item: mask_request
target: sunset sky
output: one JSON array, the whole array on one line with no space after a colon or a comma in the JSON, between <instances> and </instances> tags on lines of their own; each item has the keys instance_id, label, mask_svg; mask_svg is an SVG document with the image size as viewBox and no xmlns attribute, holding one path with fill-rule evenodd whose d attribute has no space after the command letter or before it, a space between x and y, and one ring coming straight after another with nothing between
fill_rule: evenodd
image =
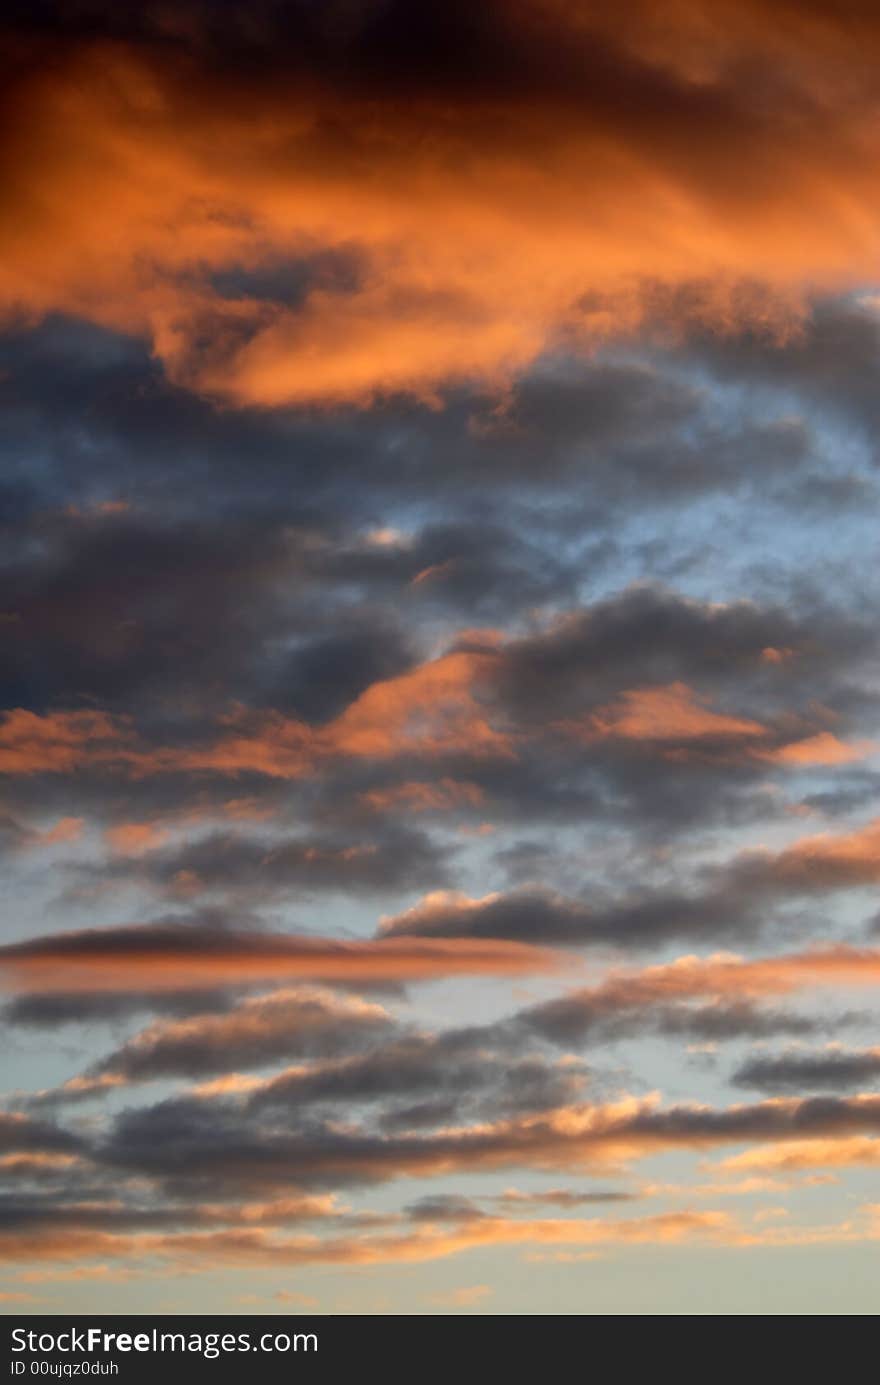
<instances>
[{"instance_id":1,"label":"sunset sky","mask_svg":"<svg viewBox=\"0 0 880 1385\"><path fill-rule=\"evenodd\" d=\"M6 887L0 973L4 1073L0 1130L0 1309L9 1313L874 1314L880 1307L880 905L880 637L876 626L880 393L880 8L865 0L411 0L33 0L11 6L2 39L0 267L0 846Z\"/></svg>"}]
</instances>

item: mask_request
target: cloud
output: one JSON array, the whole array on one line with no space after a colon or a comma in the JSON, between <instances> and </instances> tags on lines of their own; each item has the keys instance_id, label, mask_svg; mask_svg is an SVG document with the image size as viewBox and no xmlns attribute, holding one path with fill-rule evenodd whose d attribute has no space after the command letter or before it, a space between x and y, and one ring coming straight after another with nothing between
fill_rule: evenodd
<instances>
[{"instance_id":1,"label":"cloud","mask_svg":"<svg viewBox=\"0 0 880 1385\"><path fill-rule=\"evenodd\" d=\"M0 774L32 774L42 772L67 772L86 761L90 748L99 755L112 757L115 752L115 743L124 737L125 732L106 713L93 711L61 712L41 717L24 709L3 712L3 723L0 727Z\"/></svg>"},{"instance_id":2,"label":"cloud","mask_svg":"<svg viewBox=\"0 0 880 1385\"><path fill-rule=\"evenodd\" d=\"M476 1028L429 1034L402 1034L362 1054L281 1071L246 1089L247 1106L255 1112L294 1112L331 1103L347 1107L368 1106L378 1102L421 1101L427 1104L385 1107L380 1118L385 1129L415 1129L454 1117L461 1122L469 1112L482 1116L552 1109L578 1098L586 1084L587 1070L576 1062L555 1063L541 1056L524 1053L514 1056L497 1030Z\"/></svg>"},{"instance_id":3,"label":"cloud","mask_svg":"<svg viewBox=\"0 0 880 1385\"><path fill-rule=\"evenodd\" d=\"M416 16L400 2L323 10L266 8L258 34L238 6L211 22L192 4L172 33L152 15L132 25L26 25L11 32L11 51L32 55L11 69L8 99L19 135L8 144L7 181L18 215L5 226L1 288L7 310L36 316L57 309L145 337L175 382L241 404L336 403L406 390L431 399L445 383L476 377L500 386L547 348L621 334L657 314L791 335L804 285L853 285L870 273L875 249L870 229L874 207L871 77L877 27L862 7L794 9L772 18L746 0L726 2L721 23L700 4L681 6L662 28L644 4L624 23L598 9L522 2L514 5L429 4Z\"/></svg>"},{"instance_id":4,"label":"cloud","mask_svg":"<svg viewBox=\"0 0 880 1385\"><path fill-rule=\"evenodd\" d=\"M637 947L661 940L692 937L707 941L728 938L748 939L773 924L772 906L791 900L862 888L876 882L879 872L877 847L880 842L880 820L848 832L814 834L799 839L783 849L748 848L721 865L705 868L691 891L648 888L629 896L610 896L601 888L595 891L595 902L568 897L547 886L525 885L513 890L473 898L460 891L433 891L401 913L381 918L380 936L404 936L514 939L529 942Z\"/></svg>"},{"instance_id":5,"label":"cloud","mask_svg":"<svg viewBox=\"0 0 880 1385\"><path fill-rule=\"evenodd\" d=\"M861 1088L880 1077L880 1050L854 1050L830 1047L823 1050L810 1052L794 1049L779 1055L759 1055L749 1058L736 1069L731 1079L737 1085L772 1092L794 1092L819 1089L843 1090Z\"/></svg>"},{"instance_id":6,"label":"cloud","mask_svg":"<svg viewBox=\"0 0 880 1385\"><path fill-rule=\"evenodd\" d=\"M8 814L0 814L0 854L11 854L60 845L77 840L81 837L85 823L83 818L69 816L61 818L48 828L42 829L24 824Z\"/></svg>"},{"instance_id":7,"label":"cloud","mask_svg":"<svg viewBox=\"0 0 880 1385\"><path fill-rule=\"evenodd\" d=\"M822 731L767 750L762 748L760 738L768 736L770 728L752 720L719 714L706 705L708 698L699 699L687 685L677 682L667 686L624 691L616 704L600 709L584 722L559 722L555 729L587 744L603 738L638 742L660 747L686 747L695 742L704 752L714 746L717 754L732 755L740 745L743 754L760 760L785 766L833 765L853 762L873 754L878 746L872 741L843 742L831 732ZM686 751L671 748L667 753L681 757Z\"/></svg>"},{"instance_id":8,"label":"cloud","mask_svg":"<svg viewBox=\"0 0 880 1385\"><path fill-rule=\"evenodd\" d=\"M663 14L640 0L624 15L568 0L280 3L18 7L3 23L5 217L0 214L0 665L0 843L14 928L0 955L14 1083L39 1059L41 1091L15 1091L0 1122L0 1244L7 1264L106 1296L114 1276L413 1264L478 1249L573 1265L625 1244L759 1248L853 1243L877 1236L877 1209L834 1211L877 1159L878 1113L869 1003L879 975L869 896L878 875L877 636L872 610L880 317L875 289L877 19L865 6L684 0ZM164 918L142 911L143 900L175 902Z\"/></svg>"},{"instance_id":9,"label":"cloud","mask_svg":"<svg viewBox=\"0 0 880 1385\"><path fill-rule=\"evenodd\" d=\"M784 1172L826 1168L830 1169L861 1165L871 1166L880 1161L880 1139L869 1135L844 1135L840 1137L819 1137L779 1144L774 1143L729 1157L718 1166L725 1171L763 1170Z\"/></svg>"},{"instance_id":10,"label":"cloud","mask_svg":"<svg viewBox=\"0 0 880 1385\"><path fill-rule=\"evenodd\" d=\"M588 741L594 736L658 742L684 742L707 739L733 740L760 737L766 734L766 728L754 721L717 714L701 703L684 683L676 682L665 687L647 688L624 691L618 703L598 710L584 727L562 722L560 729L569 734L582 737Z\"/></svg>"},{"instance_id":11,"label":"cloud","mask_svg":"<svg viewBox=\"0 0 880 1385\"><path fill-rule=\"evenodd\" d=\"M5 1155L11 1154L16 1155L21 1154L31 1156L76 1154L82 1147L84 1143L75 1135L51 1123L35 1120L23 1114L4 1112L0 1114L0 1150Z\"/></svg>"},{"instance_id":12,"label":"cloud","mask_svg":"<svg viewBox=\"0 0 880 1385\"><path fill-rule=\"evenodd\" d=\"M127 856L138 856L161 845L167 834L161 829L150 823L123 823L107 829L105 837L112 852Z\"/></svg>"},{"instance_id":13,"label":"cloud","mask_svg":"<svg viewBox=\"0 0 880 1385\"><path fill-rule=\"evenodd\" d=\"M6 712L0 732L0 773L69 772L79 766L108 765L136 777L165 773L213 772L232 776L251 772L278 779L306 777L331 757L382 758L417 752L428 755L470 752L477 757L510 754L506 739L489 725L472 691L487 661L487 656L453 652L389 679L372 684L331 723L322 728L274 714L253 714L242 708L224 717L226 729L211 745L149 748L138 744L128 729L103 713L69 712L41 716L22 709Z\"/></svg>"},{"instance_id":14,"label":"cloud","mask_svg":"<svg viewBox=\"0 0 880 1385\"><path fill-rule=\"evenodd\" d=\"M444 851L419 829L393 824L364 834L359 840L328 834L287 838L246 836L241 829L214 832L192 841L157 847L102 864L78 867L73 892L93 884L104 885L131 880L174 897L186 899L207 894L255 900L267 899L280 894L358 891L368 895L417 886L444 876L447 870Z\"/></svg>"},{"instance_id":15,"label":"cloud","mask_svg":"<svg viewBox=\"0 0 880 1385\"><path fill-rule=\"evenodd\" d=\"M222 1014L207 1014L179 1020L159 1020L96 1064L85 1074L31 1099L31 1103L84 1098L115 1086L167 1076L199 1077L217 1072L256 1067L293 1056L308 1058L338 1053L360 1045L392 1025L390 1015L379 1005L316 987L285 988L262 996L247 997Z\"/></svg>"},{"instance_id":16,"label":"cloud","mask_svg":"<svg viewBox=\"0 0 880 1385\"><path fill-rule=\"evenodd\" d=\"M583 711L584 702L593 702L597 710L629 689L684 683L709 695L723 688L735 671L752 686L757 678L765 688L787 696L807 676L822 680L841 658L859 663L873 643L868 631L850 618L835 626L821 607L810 611L741 599L727 602L699 601L655 584L643 582L589 605L562 613L553 622L507 645L502 681L505 702L523 717L573 718ZM787 648L791 654L781 665L768 663L763 656L768 644Z\"/></svg>"},{"instance_id":17,"label":"cloud","mask_svg":"<svg viewBox=\"0 0 880 1385\"><path fill-rule=\"evenodd\" d=\"M121 1200L103 1200L97 1195L87 1200L54 1201L50 1198L37 1199L6 1198L0 1205L0 1226L5 1237L29 1228L35 1231L71 1228L78 1232L90 1230L114 1232L153 1227L236 1225L250 1227L266 1225L280 1226L304 1222L321 1221L338 1216L338 1211L332 1197L324 1196L278 1199L262 1203L233 1205L215 1204L194 1204L184 1207L129 1203Z\"/></svg>"},{"instance_id":18,"label":"cloud","mask_svg":"<svg viewBox=\"0 0 880 1385\"><path fill-rule=\"evenodd\" d=\"M822 988L877 986L880 955L874 950L838 946L752 959L723 954L707 958L688 956L640 970L615 970L593 988L580 989L520 1011L510 1022L556 1043L567 1044L642 1032L691 1033L709 1038L759 1037L776 1032L821 1031L827 1020L811 1021L809 1017L767 1009L756 1004L773 995L785 995Z\"/></svg>"},{"instance_id":19,"label":"cloud","mask_svg":"<svg viewBox=\"0 0 880 1385\"><path fill-rule=\"evenodd\" d=\"M475 899L457 891L434 891L400 914L381 919L380 936L502 938L570 945L595 944L621 946L640 946L660 938L693 934L706 935L710 916L715 936L729 930L742 919L742 910L734 904L718 910L718 900L659 893L592 906L582 900L570 899L553 890L529 885L507 893L497 892Z\"/></svg>"},{"instance_id":20,"label":"cloud","mask_svg":"<svg viewBox=\"0 0 880 1385\"><path fill-rule=\"evenodd\" d=\"M829 732L821 732L765 753L765 758L780 764L797 765L833 765L850 763L875 753L877 748L876 743L868 741L845 743Z\"/></svg>"},{"instance_id":21,"label":"cloud","mask_svg":"<svg viewBox=\"0 0 880 1385\"><path fill-rule=\"evenodd\" d=\"M880 819L875 819L855 831L835 834L827 833L811 835L778 852L754 850L745 852L731 866L728 873L732 880L760 892L778 890L795 894L820 893L872 884L880 877L880 862L877 851L880 840Z\"/></svg>"},{"instance_id":22,"label":"cloud","mask_svg":"<svg viewBox=\"0 0 880 1385\"><path fill-rule=\"evenodd\" d=\"M496 1198L496 1202L509 1212L518 1209L527 1209L538 1206L549 1206L561 1209L568 1209L588 1204L600 1204L626 1201L637 1195L631 1193L615 1190L577 1190L561 1188L552 1188L538 1192L526 1192L510 1188Z\"/></svg>"},{"instance_id":23,"label":"cloud","mask_svg":"<svg viewBox=\"0 0 880 1385\"><path fill-rule=\"evenodd\" d=\"M203 1096L240 1093L253 1113L288 1113L326 1105L370 1106L384 1102L379 1118L385 1131L410 1130L458 1121L567 1107L580 1097L590 1073L569 1053L552 1062L530 1045L548 1043L563 1049L651 1035L676 1039L684 1035L710 1041L821 1033L830 1020L767 1005L769 997L878 984L876 950L839 947L751 959L722 954L707 959L690 956L640 970L612 969L600 983L525 1008L489 1024L426 1033L402 1026L376 1003L305 986L246 998L220 1012L156 1022L76 1078L31 1099L38 1104L98 1095L117 1086L162 1076L194 1077L227 1074L197 1090ZM774 1060L762 1057L740 1067L733 1080L760 1086L773 1086ZM301 1061L263 1077L246 1078L235 1072L295 1056ZM850 1073L853 1085L870 1073L864 1062ZM837 1015L837 1026L858 1020L857 1014ZM790 1060L793 1074L799 1069L796 1052ZM834 1054L828 1054L827 1071L834 1070ZM802 1084L792 1079L788 1084L796 1092ZM811 1076L808 1062L800 1076Z\"/></svg>"},{"instance_id":24,"label":"cloud","mask_svg":"<svg viewBox=\"0 0 880 1385\"><path fill-rule=\"evenodd\" d=\"M75 1177L85 1166L77 1154L30 1148L24 1151L17 1151L0 1155L0 1167L5 1179L20 1180L29 1185L44 1183L54 1184L71 1176ZM28 1141L34 1140L34 1131L28 1134Z\"/></svg>"},{"instance_id":25,"label":"cloud","mask_svg":"<svg viewBox=\"0 0 880 1385\"><path fill-rule=\"evenodd\" d=\"M746 893L721 889L690 894L652 889L631 898L604 899L600 893L595 904L563 896L551 888L529 885L475 899L455 891L434 891L400 914L381 919L380 936L399 936L492 938L577 946L645 947L665 939L691 938L707 942L727 938L743 939L759 932L767 922L765 914L758 912Z\"/></svg>"},{"instance_id":26,"label":"cloud","mask_svg":"<svg viewBox=\"0 0 880 1385\"><path fill-rule=\"evenodd\" d=\"M528 821L555 826L585 812L598 822L622 814L647 837L719 821L733 824L785 816L787 791L771 781L770 774L851 763L873 752L870 741L842 734L868 721L868 693L839 686L842 663L855 674L868 662L872 639L853 619L808 608L797 614L752 603L705 604L653 587L631 588L588 606L541 620L529 636L449 630L439 653L406 656L402 635L372 617L357 649L344 634L340 669L296 601L287 625L276 603L283 566L270 560L271 578L243 588L248 618L220 590L209 618L238 629L242 641L191 642L189 631L207 629L200 611L211 582L209 531L202 529L190 559L180 534L179 562L191 573L194 596L153 627L135 599L131 617L147 642L121 652L105 669L118 712L7 711L5 791L18 819L67 810L72 782L86 811L97 817L113 858L99 868L80 860L85 880L139 879L170 890L201 887L200 861L221 891L235 878L277 893L337 879L362 886L397 880L435 886L445 883L441 843L426 831L434 812L457 812L459 827ZM164 666L160 650L184 646L177 692L152 687L142 665ZM214 535L217 544L245 543L243 562L256 565L257 531L220 525ZM273 821L277 834L250 841L239 832L234 804L251 804L253 821ZM192 689L202 679L209 688L248 692L250 701L233 703L207 692L208 715ZM58 641L49 640L40 667L69 690L74 669L53 669ZM316 720L283 709L291 697L313 716L323 687L337 710ZM298 652L280 661L266 649L274 621L277 643L291 640ZM679 917L701 908L678 892L656 899L661 910L676 897ZM313 827L283 843L276 829L305 817ZM77 602L74 575L66 571L54 599ZM161 546L155 533L143 589L149 593ZM319 585L331 624L337 617L328 577ZM91 629L86 599L66 629ZM763 652L772 645L792 652L781 665L767 663ZM715 897L707 911L721 920L736 911ZM188 844L179 835L185 827L215 829ZM170 608L160 580L153 595L162 614ZM269 530L266 549L281 546L277 532ZM804 680L815 695L802 711ZM32 574L35 589L44 590L45 574ZM408 820L414 811L425 815L418 829ZM845 719L832 710L834 701L848 707ZM309 697L295 688L314 680ZM390 676L370 677L389 662ZM260 701L274 692L282 706Z\"/></svg>"},{"instance_id":27,"label":"cloud","mask_svg":"<svg viewBox=\"0 0 880 1385\"><path fill-rule=\"evenodd\" d=\"M763 1233L724 1212L678 1209L654 1215L623 1218L512 1219L476 1212L466 1200L447 1197L424 1200L401 1215L352 1217L325 1197L303 1197L240 1205L194 1203L182 1211L167 1205L156 1210L151 1222L149 1209L91 1202L71 1202L53 1221L51 1204L12 1205L3 1219L0 1255L18 1257L26 1263L80 1259L86 1264L102 1257L134 1265L170 1261L179 1265L238 1264L256 1267L286 1264L364 1264L420 1262L490 1245L598 1247L634 1244L684 1244L706 1240L719 1245L797 1243L877 1237L876 1219L871 1208L863 1208L856 1219L839 1225L799 1226ZM767 1147L772 1161L789 1150L794 1168L811 1145L830 1154L834 1142L820 1139ZM278 1235L279 1229L301 1221L323 1223L330 1235ZM349 1227L359 1223L361 1235L332 1234L337 1227ZM724 1166L739 1167L742 1156L734 1156Z\"/></svg>"},{"instance_id":28,"label":"cloud","mask_svg":"<svg viewBox=\"0 0 880 1385\"><path fill-rule=\"evenodd\" d=\"M286 980L414 979L459 974L514 974L551 969L558 963L549 951L513 944L381 939L374 941L346 941L264 932L226 930L198 924L154 924L57 934L0 948L0 971L13 989L42 992L142 992L146 989L176 991Z\"/></svg>"},{"instance_id":29,"label":"cloud","mask_svg":"<svg viewBox=\"0 0 880 1385\"><path fill-rule=\"evenodd\" d=\"M228 1098L180 1098L121 1114L98 1156L110 1168L159 1180L178 1195L209 1187L228 1196L249 1188L335 1188L387 1182L395 1179L509 1169L607 1171L655 1154L675 1150L702 1151L733 1144L765 1144L874 1134L880 1122L880 1097L861 1094L851 1098L782 1098L718 1109L696 1104L661 1107L655 1098L627 1098L615 1103L562 1105L548 1112L530 1112L468 1126L448 1126L426 1133L377 1134L366 1128L307 1118L301 1124L279 1120L259 1129L245 1115L246 1108Z\"/></svg>"},{"instance_id":30,"label":"cloud","mask_svg":"<svg viewBox=\"0 0 880 1385\"><path fill-rule=\"evenodd\" d=\"M366 805L379 812L392 808L403 807L408 811L417 813L451 811L463 805L478 807L484 800L484 793L478 785L445 777L436 782L410 781L385 789L377 789L366 792L361 796Z\"/></svg>"},{"instance_id":31,"label":"cloud","mask_svg":"<svg viewBox=\"0 0 880 1385\"><path fill-rule=\"evenodd\" d=\"M113 992L58 991L21 993L13 996L0 1011L0 1016L7 1025L38 1029L70 1024L115 1023L146 1013L188 1015L209 1011L220 1011L232 1003L233 984L230 990L203 988L185 990L124 990Z\"/></svg>"},{"instance_id":32,"label":"cloud","mask_svg":"<svg viewBox=\"0 0 880 1385\"><path fill-rule=\"evenodd\" d=\"M0 1240L0 1254L18 1255L26 1262L100 1257L198 1266L234 1264L256 1268L289 1265L363 1265L425 1262L495 1245L537 1245L612 1246L725 1242L736 1230L736 1223L726 1213L682 1211L625 1220L556 1220L514 1221L501 1218L471 1219L457 1225L429 1224L376 1236L279 1236L259 1228L233 1228L206 1232L182 1231L172 1235L141 1233L129 1236L61 1229L27 1239L8 1235Z\"/></svg>"}]
</instances>

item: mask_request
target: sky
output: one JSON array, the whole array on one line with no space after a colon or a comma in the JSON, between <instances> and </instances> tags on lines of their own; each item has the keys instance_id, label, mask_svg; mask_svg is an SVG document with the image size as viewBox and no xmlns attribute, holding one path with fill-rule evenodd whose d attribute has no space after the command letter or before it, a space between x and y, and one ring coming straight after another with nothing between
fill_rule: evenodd
<instances>
[{"instance_id":1,"label":"sky","mask_svg":"<svg viewBox=\"0 0 880 1385\"><path fill-rule=\"evenodd\" d=\"M880 642L876 627L880 305L880 13L866 0L482 0L47 1L9 6L3 35L0 248L0 838L5 900L0 958L0 1310L9 1313L860 1315L878 1311L880 1068L875 995L880 976Z\"/></svg>"}]
</instances>

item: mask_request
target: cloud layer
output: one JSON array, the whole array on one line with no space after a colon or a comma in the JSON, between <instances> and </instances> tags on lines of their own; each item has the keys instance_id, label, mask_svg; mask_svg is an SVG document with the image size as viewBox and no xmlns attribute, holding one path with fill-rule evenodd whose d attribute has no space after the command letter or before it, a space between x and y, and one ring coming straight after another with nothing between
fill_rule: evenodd
<instances>
[{"instance_id":1,"label":"cloud layer","mask_svg":"<svg viewBox=\"0 0 880 1385\"><path fill-rule=\"evenodd\" d=\"M857 1257L880 1224L866 1179L880 1161L876 1008L880 855L876 539L878 403L877 15L857 1L604 6L555 0L400 4L398 0L15 6L3 23L0 254L0 836L7 923L0 944L1 1026L11 1065L0 1113L0 1300L82 1312L142 1303L146 1312L240 1303L374 1311L677 1311L720 1283L719 1257L735 1250L723 1289L734 1310L796 1249L797 1275L773 1274L779 1307L826 1312L828 1282L846 1285L846 1311L873 1311ZM599 1256L623 1268L588 1279Z\"/></svg>"}]
</instances>

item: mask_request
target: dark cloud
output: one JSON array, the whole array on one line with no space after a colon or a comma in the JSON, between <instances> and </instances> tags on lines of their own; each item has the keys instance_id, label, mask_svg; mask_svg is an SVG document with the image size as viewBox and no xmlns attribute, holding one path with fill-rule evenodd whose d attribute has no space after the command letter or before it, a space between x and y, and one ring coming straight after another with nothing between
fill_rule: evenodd
<instances>
[{"instance_id":1,"label":"dark cloud","mask_svg":"<svg viewBox=\"0 0 880 1385\"><path fill-rule=\"evenodd\" d=\"M843 891L870 888L878 878L876 847L880 824L874 819L847 832L810 834L775 852L762 848L745 849L723 863L698 870L691 891L648 888L632 896L615 898L599 885L590 899L569 898L551 889L526 885L505 893L495 892L474 900L455 891L434 893L400 914L384 918L381 929L383 936L507 939L533 943L638 947L673 939L751 941L772 928L787 935L798 932L809 921L811 901Z\"/></svg>"},{"instance_id":2,"label":"dark cloud","mask_svg":"<svg viewBox=\"0 0 880 1385\"><path fill-rule=\"evenodd\" d=\"M409 1205L403 1210L413 1221L450 1221L459 1222L482 1217L486 1215L471 1199L459 1195L449 1194L438 1194L424 1197Z\"/></svg>"},{"instance_id":3,"label":"dark cloud","mask_svg":"<svg viewBox=\"0 0 880 1385\"><path fill-rule=\"evenodd\" d=\"M75 1154L84 1147L84 1141L73 1133L51 1123L34 1119L22 1114L2 1112L0 1116L0 1147L4 1154Z\"/></svg>"},{"instance_id":4,"label":"dark cloud","mask_svg":"<svg viewBox=\"0 0 880 1385\"><path fill-rule=\"evenodd\" d=\"M116 513L112 500L35 519L32 544L5 568L4 610L13 617L3 628L11 662L2 691L4 703L41 709L63 701L77 705L93 700L110 709L152 717L167 736L194 707L224 709L238 698L320 718L357 696L372 681L401 671L412 657L402 633L378 610L360 609L356 626L341 609L335 613L332 637L308 606L315 579L307 553L308 534L263 518L213 516L185 522L124 509Z\"/></svg>"},{"instance_id":5,"label":"dark cloud","mask_svg":"<svg viewBox=\"0 0 880 1385\"><path fill-rule=\"evenodd\" d=\"M874 1086L880 1074L880 1053L874 1050L863 1051L826 1049L812 1052L792 1050L780 1055L759 1055L748 1059L735 1070L731 1079L734 1084L769 1092L799 1092L820 1089L836 1091Z\"/></svg>"},{"instance_id":6,"label":"dark cloud","mask_svg":"<svg viewBox=\"0 0 880 1385\"><path fill-rule=\"evenodd\" d=\"M574 1108L564 1123L552 1114L426 1134L403 1133L383 1137L363 1128L313 1121L257 1127L230 1104L182 1099L123 1113L97 1157L109 1166L155 1178L172 1188L327 1187L389 1181L394 1178L481 1169L582 1167L674 1149L706 1149L723 1145L827 1138L875 1132L880 1126L879 1099L866 1096L855 1099L818 1097L715 1109L706 1106Z\"/></svg>"},{"instance_id":7,"label":"dark cloud","mask_svg":"<svg viewBox=\"0 0 880 1385\"><path fill-rule=\"evenodd\" d=\"M722 688L734 677L741 697L740 716L755 696L771 706L791 697L791 685L809 676L813 685L835 677L844 658L848 665L873 651L873 634L858 618L837 620L832 612L815 609L796 614L782 606L760 605L751 601L715 603L690 600L673 591L642 584L565 617L547 631L508 645L499 675L505 701L523 717L572 717L611 700L620 690L690 681L708 692ZM785 651L779 661L767 660L766 650Z\"/></svg>"},{"instance_id":8,"label":"dark cloud","mask_svg":"<svg viewBox=\"0 0 880 1385\"><path fill-rule=\"evenodd\" d=\"M559 1045L573 1045L655 1036L714 1042L739 1039L755 1039L782 1034L805 1035L825 1032L828 1021L740 1001L693 1004L682 1003L642 1005L629 1010L624 1006L611 1007L576 994L520 1013L513 1022L525 1030Z\"/></svg>"},{"instance_id":9,"label":"dark cloud","mask_svg":"<svg viewBox=\"0 0 880 1385\"><path fill-rule=\"evenodd\" d=\"M656 891L632 899L585 901L564 897L549 890L526 886L506 894L491 895L470 905L454 896L438 897L386 921L383 936L459 937L505 939L569 946L587 945L641 948L672 939L701 939L712 943L725 938L758 936L769 917L736 892L710 891L693 895Z\"/></svg>"},{"instance_id":10,"label":"dark cloud","mask_svg":"<svg viewBox=\"0 0 880 1385\"><path fill-rule=\"evenodd\" d=\"M307 897L315 892L376 893L429 886L447 879L447 850L418 828L390 825L382 835L376 832L355 841L337 836L310 836L297 839L260 838L232 832L219 832L184 845L157 849L135 859L127 858L77 872L84 881L133 881L172 895L214 895L254 903L280 895Z\"/></svg>"},{"instance_id":11,"label":"dark cloud","mask_svg":"<svg viewBox=\"0 0 880 1385\"><path fill-rule=\"evenodd\" d=\"M136 1230L165 1229L236 1224L248 1220L234 1206L162 1204L157 1201L140 1203L106 1200L106 1192L97 1185L83 1185L71 1197L47 1196L38 1198L15 1195L0 1197L0 1248L6 1238L22 1233L70 1229L112 1233ZM279 1224L292 1224L319 1221L328 1215L328 1209L316 1199L305 1198L298 1202L291 1200L272 1209L273 1221ZM251 1225L259 1218L251 1216Z\"/></svg>"},{"instance_id":12,"label":"dark cloud","mask_svg":"<svg viewBox=\"0 0 880 1385\"><path fill-rule=\"evenodd\" d=\"M588 1069L572 1062L561 1067L538 1055L513 1057L500 1033L476 1029L433 1035L407 1035L365 1054L314 1067L311 1071L283 1072L256 1090L248 1102L255 1111L277 1109L293 1111L329 1103L345 1103L351 1106L424 1097L423 1106L397 1106L383 1116L386 1125L400 1126L410 1114L421 1125L427 1116L454 1108L459 1120L469 1112L493 1114L548 1110L577 1098L584 1090Z\"/></svg>"},{"instance_id":13,"label":"dark cloud","mask_svg":"<svg viewBox=\"0 0 880 1385\"><path fill-rule=\"evenodd\" d=\"M808 418L820 412L831 413L847 431L857 428L873 445L878 419L877 399L872 384L880 359L880 320L870 296L820 299L783 351L775 351L755 334L734 335L725 339L710 333L697 332L689 344L693 359L720 379L745 382L757 392L796 398Z\"/></svg>"},{"instance_id":14,"label":"dark cloud","mask_svg":"<svg viewBox=\"0 0 880 1385\"><path fill-rule=\"evenodd\" d=\"M400 772L454 774L479 784L494 821L624 820L663 835L711 822L736 826L784 811L762 788L763 762L730 759L730 744L702 739L699 755L675 757L633 740L578 747L545 726L548 721L588 717L630 689L684 680L721 710L771 721L768 747L815 730L798 691L808 679L812 697L843 710L854 732L871 723L874 702L853 678L874 647L865 624L811 595L796 602L702 602L647 584L578 608L576 596L596 557L631 562L639 545L621 538L618 506L631 517L654 504L676 427L689 437L712 401L676 370L630 360L540 371L517 386L511 418L480 430L473 423L480 396L453 398L443 413L389 404L358 420L231 413L220 422L205 406L156 381L135 349L81 325L56 321L9 347L10 409L22 450L64 454L85 433L91 441L75 477L52 463L42 472L27 530L10 550L6 632L13 645L6 705L78 707L91 700L135 718L144 749L206 746L233 698L320 725L340 714L367 688L415 666L426 651L423 621L446 629L486 619L502 623L536 606L570 610L535 634L508 643L491 689L491 714L536 738L508 762L480 763L461 755L430 765L405 757ZM249 796L278 815L323 814L332 823L352 814L352 798L388 776L379 766L326 767L317 785L276 784L249 772L135 776L84 763L75 776L82 806L106 824L179 814L184 806L221 816L229 799ZM42 774L10 786L20 820L68 806L70 783ZM552 448L578 481L560 502L557 475L536 466L535 439L544 439L553 417ZM752 437L734 449L733 471L744 475L746 457L768 475L760 444ZM383 546L366 537L389 528L389 505L404 541ZM697 446L702 465L723 467L722 448ZM127 451L124 488L114 470L120 447ZM785 652L777 665L761 659L766 648ZM644 451L659 433L658 461ZM624 486L628 455L637 480ZM784 452L789 434L769 431ZM777 466L799 469L797 455Z\"/></svg>"},{"instance_id":15,"label":"dark cloud","mask_svg":"<svg viewBox=\"0 0 880 1385\"><path fill-rule=\"evenodd\" d=\"M232 1004L232 997L221 991L198 991L177 992L155 991L94 994L82 993L22 994L9 1001L0 1012L0 1017L7 1025L38 1029L70 1024L111 1023L132 1018L144 1013L164 1014L181 1017L207 1012L215 1013Z\"/></svg>"},{"instance_id":16,"label":"dark cloud","mask_svg":"<svg viewBox=\"0 0 880 1385\"><path fill-rule=\"evenodd\" d=\"M72 1083L48 1091L33 1099L39 1104L79 1099L101 1093L110 1082L126 1085L166 1076L192 1078L259 1067L295 1057L305 1059L335 1055L366 1044L391 1026L391 1018L380 1006L318 988L300 987L247 998L218 1012L189 1012L183 1020L160 1020L113 1051Z\"/></svg>"}]
</instances>

